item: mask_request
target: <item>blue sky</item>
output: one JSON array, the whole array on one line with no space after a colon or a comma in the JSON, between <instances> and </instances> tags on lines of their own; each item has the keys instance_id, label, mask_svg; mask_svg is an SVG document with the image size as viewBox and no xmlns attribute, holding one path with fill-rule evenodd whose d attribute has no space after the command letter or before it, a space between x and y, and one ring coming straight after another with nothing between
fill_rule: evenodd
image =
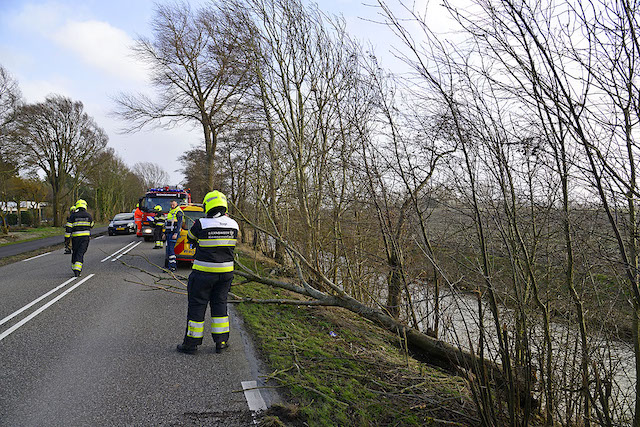
<instances>
[{"instance_id":1,"label":"blue sky","mask_svg":"<svg viewBox=\"0 0 640 427\"><path fill-rule=\"evenodd\" d=\"M146 91L147 79L145 70L130 57L129 45L140 35L149 35L154 5L154 0L0 0L0 62L16 79L27 102L40 102L50 93L60 94L83 102L86 110L109 135L110 144L129 166L139 161L149 161L160 164L170 174L172 184L177 184L183 176L177 171L181 166L177 160L182 151L200 143L200 133L187 127L169 130L150 130L124 136L116 131L123 125L107 114L114 108L111 97L121 92ZM389 49L388 41L394 37L380 25L367 22L361 18L375 19L377 11L358 0L331 0L319 2L322 10L344 16L351 34L362 40L370 40L383 57ZM193 5L207 0L191 0Z\"/></svg>"}]
</instances>

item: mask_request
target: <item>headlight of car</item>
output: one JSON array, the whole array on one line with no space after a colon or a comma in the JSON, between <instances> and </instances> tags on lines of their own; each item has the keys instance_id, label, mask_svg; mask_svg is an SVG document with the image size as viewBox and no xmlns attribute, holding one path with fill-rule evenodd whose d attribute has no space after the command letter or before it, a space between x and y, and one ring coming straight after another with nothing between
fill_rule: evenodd
<instances>
[{"instance_id":1,"label":"headlight of car","mask_svg":"<svg viewBox=\"0 0 640 427\"><path fill-rule=\"evenodd\" d=\"M109 225L110 228L114 228L114 223L112 222L110 222Z\"/></svg>"},{"instance_id":2,"label":"headlight of car","mask_svg":"<svg viewBox=\"0 0 640 427\"><path fill-rule=\"evenodd\" d=\"M135 223L133 222L131 222L126 225L130 228L134 228L135 227Z\"/></svg>"}]
</instances>

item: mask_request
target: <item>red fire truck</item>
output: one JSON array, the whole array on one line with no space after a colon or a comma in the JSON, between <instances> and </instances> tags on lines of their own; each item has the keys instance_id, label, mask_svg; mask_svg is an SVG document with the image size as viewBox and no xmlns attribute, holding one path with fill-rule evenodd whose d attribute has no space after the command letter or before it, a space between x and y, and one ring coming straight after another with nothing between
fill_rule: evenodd
<instances>
[{"instance_id":1,"label":"red fire truck","mask_svg":"<svg viewBox=\"0 0 640 427\"><path fill-rule=\"evenodd\" d=\"M137 235L144 237L145 241L149 241L153 239L153 231L154 227L152 218L156 215L152 209L159 204L162 208L162 213L167 213L170 209L170 201L175 200L180 204L184 203L187 204L191 202L191 195L189 189L179 189L164 187L162 188L150 188L145 194L139 206L143 214L143 218L141 230Z\"/></svg>"}]
</instances>

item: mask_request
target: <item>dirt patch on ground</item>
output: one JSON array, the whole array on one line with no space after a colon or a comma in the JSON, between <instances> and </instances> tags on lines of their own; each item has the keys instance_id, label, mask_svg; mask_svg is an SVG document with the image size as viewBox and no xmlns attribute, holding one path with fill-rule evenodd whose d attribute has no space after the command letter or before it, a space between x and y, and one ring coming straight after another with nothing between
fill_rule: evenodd
<instances>
[{"instance_id":1,"label":"dirt patch on ground","mask_svg":"<svg viewBox=\"0 0 640 427\"><path fill-rule=\"evenodd\" d=\"M19 235L25 233L18 233L18 235L15 234L17 233L8 233L10 234L6 234L0 235L0 245L7 243L13 243L19 240L20 240Z\"/></svg>"}]
</instances>

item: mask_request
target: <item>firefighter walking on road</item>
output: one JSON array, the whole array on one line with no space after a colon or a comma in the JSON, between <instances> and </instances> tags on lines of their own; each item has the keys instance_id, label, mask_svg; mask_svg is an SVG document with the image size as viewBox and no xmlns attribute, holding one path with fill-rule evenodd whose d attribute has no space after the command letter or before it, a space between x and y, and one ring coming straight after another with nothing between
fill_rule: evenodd
<instances>
[{"instance_id":1,"label":"firefighter walking on road","mask_svg":"<svg viewBox=\"0 0 640 427\"><path fill-rule=\"evenodd\" d=\"M155 217L153 217L154 225L154 230L153 234L155 243L153 249L163 249L163 242L162 238L163 234L163 229L166 217L162 213L162 206L157 204L154 208Z\"/></svg>"},{"instance_id":2,"label":"firefighter walking on road","mask_svg":"<svg viewBox=\"0 0 640 427\"><path fill-rule=\"evenodd\" d=\"M74 204L73 206L70 207L70 212L66 222L65 228L64 243L65 249L64 254L70 254L72 253L71 248L71 232L70 230L72 226L70 222L71 215L75 212L76 208Z\"/></svg>"},{"instance_id":3,"label":"firefighter walking on road","mask_svg":"<svg viewBox=\"0 0 640 427\"><path fill-rule=\"evenodd\" d=\"M217 353L228 347L229 333L229 319L227 311L227 298L233 278L234 262L234 251L239 231L237 222L225 215L227 211L227 203L226 196L218 191L211 191L205 197L203 203L207 217L196 220L187 235L189 241L196 244L196 252L191 274L188 280L188 303L187 324L183 343L177 346L178 351L189 354L195 353L198 345L202 344L204 333L204 324L206 309L209 303L211 311L211 334L216 346Z\"/></svg>"},{"instance_id":4,"label":"firefighter walking on road","mask_svg":"<svg viewBox=\"0 0 640 427\"><path fill-rule=\"evenodd\" d=\"M176 242L180 234L183 221L183 213L175 199L170 202L171 209L167 215L165 223L166 247L166 251L167 267L172 271L176 271L176 256L174 251Z\"/></svg>"},{"instance_id":5,"label":"firefighter walking on road","mask_svg":"<svg viewBox=\"0 0 640 427\"><path fill-rule=\"evenodd\" d=\"M76 210L70 217L68 225L70 225L66 231L71 234L72 248L72 269L75 277L79 277L82 271L84 255L88 247L90 239L90 230L94 224L93 219L87 210L87 204L85 200L80 199L75 203Z\"/></svg>"}]
</instances>

